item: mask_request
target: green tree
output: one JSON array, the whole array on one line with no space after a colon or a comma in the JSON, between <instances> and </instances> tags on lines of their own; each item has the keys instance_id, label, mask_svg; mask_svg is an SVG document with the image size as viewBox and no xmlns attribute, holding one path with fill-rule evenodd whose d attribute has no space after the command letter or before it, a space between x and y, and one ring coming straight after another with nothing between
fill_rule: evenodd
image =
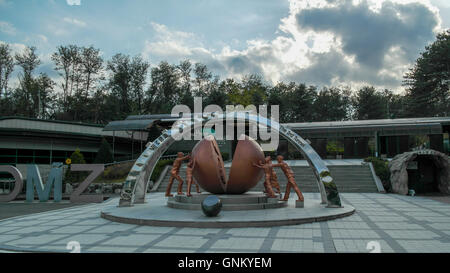
<instances>
[{"instance_id":1,"label":"green tree","mask_svg":"<svg viewBox=\"0 0 450 273\"><path fill-rule=\"evenodd\" d=\"M98 151L95 159L94 162L95 163L99 164L100 163L110 163L114 161L111 147L107 140L104 138L102 138L101 144Z\"/></svg>"},{"instance_id":2,"label":"green tree","mask_svg":"<svg viewBox=\"0 0 450 273\"><path fill-rule=\"evenodd\" d=\"M2 98L2 94L6 94L8 91L8 84L10 76L13 71L14 67L14 60L9 44L3 43L1 44L0 45L0 99Z\"/></svg>"},{"instance_id":3,"label":"green tree","mask_svg":"<svg viewBox=\"0 0 450 273\"><path fill-rule=\"evenodd\" d=\"M62 95L62 103L63 109L67 111L68 105L68 98L72 95L74 83L75 79L80 78L76 76L81 69L79 67L81 63L80 58L80 51L79 47L75 45L71 45L63 46L62 45L58 47L56 52L52 54L52 59L56 65L55 69L58 73L63 79L61 86L63 92Z\"/></svg>"},{"instance_id":4,"label":"green tree","mask_svg":"<svg viewBox=\"0 0 450 273\"><path fill-rule=\"evenodd\" d=\"M86 164L86 162L83 155L80 150L80 149L77 148L71 155L70 157L71 161L71 164Z\"/></svg>"},{"instance_id":5,"label":"green tree","mask_svg":"<svg viewBox=\"0 0 450 273\"><path fill-rule=\"evenodd\" d=\"M291 110L290 112L291 102L287 98L290 93L295 87L295 83L291 82L288 84L281 82L268 90L268 105L279 105L279 114L280 122L291 122ZM270 109L267 110L270 111Z\"/></svg>"},{"instance_id":6,"label":"green tree","mask_svg":"<svg viewBox=\"0 0 450 273\"><path fill-rule=\"evenodd\" d=\"M119 109L120 117L124 118L131 112L132 106L132 97L131 84L132 78L130 57L128 55L120 54L121 53L114 55L107 65L108 70L112 73L109 79L109 87L113 96L116 97L119 103Z\"/></svg>"},{"instance_id":7,"label":"green tree","mask_svg":"<svg viewBox=\"0 0 450 273\"><path fill-rule=\"evenodd\" d=\"M250 99L251 104L252 104L258 107L258 105L262 105L266 104L267 100L267 91L268 87L267 86L263 81L262 77L260 75L254 74L250 74L252 75L247 75L243 77L242 82L242 89L243 89L242 93L243 93L245 97L249 97Z\"/></svg>"},{"instance_id":8,"label":"green tree","mask_svg":"<svg viewBox=\"0 0 450 273\"><path fill-rule=\"evenodd\" d=\"M350 90L342 90L338 88L328 88L324 87L318 94L313 104L313 121L338 121L347 119L350 105Z\"/></svg>"},{"instance_id":9,"label":"green tree","mask_svg":"<svg viewBox=\"0 0 450 273\"><path fill-rule=\"evenodd\" d=\"M196 92L198 96L204 96L204 95L209 93L208 86L208 84L212 78L212 74L208 69L206 65L200 63L196 63L194 67L195 81L195 82L197 88Z\"/></svg>"},{"instance_id":10,"label":"green tree","mask_svg":"<svg viewBox=\"0 0 450 273\"><path fill-rule=\"evenodd\" d=\"M19 77L19 87L15 90L13 95L15 102L16 114L31 117L37 117L39 114L39 91L36 87L36 82L33 73L34 71L41 63L36 53L36 47L27 47L23 52L15 55L16 63L18 65L22 68L22 72Z\"/></svg>"},{"instance_id":11,"label":"green tree","mask_svg":"<svg viewBox=\"0 0 450 273\"><path fill-rule=\"evenodd\" d=\"M404 95L396 94L392 94L388 96L388 107L387 114L389 119L401 118L406 117L406 111L405 113L406 105L406 99Z\"/></svg>"},{"instance_id":12,"label":"green tree","mask_svg":"<svg viewBox=\"0 0 450 273\"><path fill-rule=\"evenodd\" d=\"M355 119L361 120L374 119L381 119L387 117L388 100L389 98L384 96L381 92L376 91L374 87L365 86L357 91L355 95L352 98L352 104L354 108L355 112Z\"/></svg>"},{"instance_id":13,"label":"green tree","mask_svg":"<svg viewBox=\"0 0 450 273\"><path fill-rule=\"evenodd\" d=\"M225 81L221 81L216 87L212 89L209 95L205 98L204 99L204 103L205 105L209 105L214 104L220 106L225 112L226 105L228 104L227 89L227 82Z\"/></svg>"},{"instance_id":14,"label":"green tree","mask_svg":"<svg viewBox=\"0 0 450 273\"><path fill-rule=\"evenodd\" d=\"M131 64L131 79L132 101L133 101L132 106L132 112L138 114L142 114L144 106L144 87L146 83L148 71L150 67L150 63L142 59L140 55L133 57Z\"/></svg>"},{"instance_id":15,"label":"green tree","mask_svg":"<svg viewBox=\"0 0 450 273\"><path fill-rule=\"evenodd\" d=\"M289 122L310 122L313 118L313 108L314 102L317 97L317 92L315 87L313 86L308 87L304 84L300 84L296 85L292 85L293 87L287 95L286 100L287 110Z\"/></svg>"},{"instance_id":16,"label":"green tree","mask_svg":"<svg viewBox=\"0 0 450 273\"><path fill-rule=\"evenodd\" d=\"M172 108L179 102L182 96L180 85L180 75L179 71L175 65L172 65L166 62L161 62L158 66L151 69L151 84L147 91L146 112L155 114L158 113L170 113Z\"/></svg>"},{"instance_id":17,"label":"green tree","mask_svg":"<svg viewBox=\"0 0 450 273\"><path fill-rule=\"evenodd\" d=\"M54 115L54 111L56 99L56 95L54 94L54 90L55 82L48 77L48 75L41 73L38 78L34 82L34 87L37 92L38 97L33 100L38 102L38 112L37 117L39 118L46 119L50 118Z\"/></svg>"},{"instance_id":18,"label":"green tree","mask_svg":"<svg viewBox=\"0 0 450 273\"><path fill-rule=\"evenodd\" d=\"M407 114L412 117L439 116L446 116L450 115L450 93L449 89L450 83L450 29L438 34L435 41L432 44L425 47L425 51L421 53L414 66L404 77L404 83L407 87Z\"/></svg>"},{"instance_id":19,"label":"green tree","mask_svg":"<svg viewBox=\"0 0 450 273\"><path fill-rule=\"evenodd\" d=\"M11 52L11 49L9 45L3 42L0 46L0 115L12 115L14 108L14 103L11 98L8 85L10 76L14 69L14 58Z\"/></svg>"},{"instance_id":20,"label":"green tree","mask_svg":"<svg viewBox=\"0 0 450 273\"><path fill-rule=\"evenodd\" d=\"M103 68L103 59L100 55L100 50L96 49L92 46L88 47L83 47L81 50L81 62L84 84L84 88L83 92L86 97L90 94L91 88L94 87Z\"/></svg>"},{"instance_id":21,"label":"green tree","mask_svg":"<svg viewBox=\"0 0 450 273\"><path fill-rule=\"evenodd\" d=\"M151 126L148 133L147 142L153 141L160 136L162 131L158 125L154 124L155 125Z\"/></svg>"}]
</instances>

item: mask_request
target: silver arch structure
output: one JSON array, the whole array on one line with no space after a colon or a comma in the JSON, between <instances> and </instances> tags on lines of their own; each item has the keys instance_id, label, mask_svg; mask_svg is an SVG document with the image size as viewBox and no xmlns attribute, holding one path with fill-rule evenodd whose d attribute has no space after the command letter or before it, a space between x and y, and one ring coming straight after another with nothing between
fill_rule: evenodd
<instances>
[{"instance_id":1,"label":"silver arch structure","mask_svg":"<svg viewBox=\"0 0 450 273\"><path fill-rule=\"evenodd\" d=\"M341 207L341 203L340 196L329 170L321 158L309 144L309 143L293 131L277 122L258 115L249 114L248 112L229 112L231 113L221 114L208 118L199 118L180 120L169 130L164 130L160 136L152 142L147 143L145 150L137 160L130 171L124 184L121 193L119 206L131 206L135 203L144 203L150 177L156 164L163 153L176 141L174 137L190 133L192 129L203 126L203 122L210 121L224 121L230 119L252 123L262 124L274 130L278 131L280 135L284 136L292 145L300 151L307 160L315 175L318 184L318 188L321 195L322 204L327 204L327 207Z\"/></svg>"}]
</instances>

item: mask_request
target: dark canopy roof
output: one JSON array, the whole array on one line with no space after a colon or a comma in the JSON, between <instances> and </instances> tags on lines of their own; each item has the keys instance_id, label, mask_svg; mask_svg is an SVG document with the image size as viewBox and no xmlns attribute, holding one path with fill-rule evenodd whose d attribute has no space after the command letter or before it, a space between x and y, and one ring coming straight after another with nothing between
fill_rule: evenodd
<instances>
[{"instance_id":1,"label":"dark canopy roof","mask_svg":"<svg viewBox=\"0 0 450 273\"><path fill-rule=\"evenodd\" d=\"M107 124L103 129L103 131L147 131L154 123L158 121L159 120L151 119L131 120L125 119L127 120L117 121L113 121Z\"/></svg>"},{"instance_id":2,"label":"dark canopy roof","mask_svg":"<svg viewBox=\"0 0 450 273\"><path fill-rule=\"evenodd\" d=\"M433 117L431 118L413 118L391 119L366 120L344 121L317 122L305 123L289 123L285 124L290 128L298 132L305 137L321 137L364 136L373 136L377 132L380 136L419 134L441 134L443 131L443 126L450 124L450 117Z\"/></svg>"}]
</instances>

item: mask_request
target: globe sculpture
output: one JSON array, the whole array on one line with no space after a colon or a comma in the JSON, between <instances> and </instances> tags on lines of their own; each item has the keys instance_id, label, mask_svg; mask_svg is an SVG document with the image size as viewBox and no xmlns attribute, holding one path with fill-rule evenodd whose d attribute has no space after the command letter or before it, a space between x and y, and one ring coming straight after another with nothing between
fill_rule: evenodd
<instances>
[{"instance_id":1,"label":"globe sculpture","mask_svg":"<svg viewBox=\"0 0 450 273\"><path fill-rule=\"evenodd\" d=\"M257 184L264 174L262 170L253 164L264 160L264 154L262 149L258 143L248 136L242 135L236 147L228 179L227 179L223 161L219 148L214 137L210 135L197 143L197 145L193 148L191 156L195 164L193 175L200 186L207 191L214 194L241 194L246 192Z\"/></svg>"},{"instance_id":2,"label":"globe sculpture","mask_svg":"<svg viewBox=\"0 0 450 273\"><path fill-rule=\"evenodd\" d=\"M217 216L220 212L222 208L222 203L220 199L215 195L210 195L203 200L201 204L202 210L205 215L209 217L213 217Z\"/></svg>"}]
</instances>

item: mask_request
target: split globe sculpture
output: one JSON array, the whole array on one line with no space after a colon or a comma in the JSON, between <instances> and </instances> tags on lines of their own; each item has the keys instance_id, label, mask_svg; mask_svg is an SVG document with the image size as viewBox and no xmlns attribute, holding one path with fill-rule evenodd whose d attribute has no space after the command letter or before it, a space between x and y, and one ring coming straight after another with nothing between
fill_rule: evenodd
<instances>
[{"instance_id":1,"label":"split globe sculpture","mask_svg":"<svg viewBox=\"0 0 450 273\"><path fill-rule=\"evenodd\" d=\"M252 124L263 124L272 130L276 130L290 142L294 147L300 151L307 160L315 175L322 203L330 207L341 207L341 202L337 188L327 167L320 157L306 141L290 129L272 120L245 112L231 112L224 114L213 115L209 117L195 117L191 119L180 120L172 129L163 131L161 136L146 145L146 149L136 161L129 174L122 190L119 206L131 206L136 203L144 203L151 173L160 157L176 140L181 135L190 134L192 130L199 129L204 122L216 121L220 122L231 119ZM239 141L228 179L225 172L222 159L218 150L217 144L212 136L199 142L193 150L191 157L192 174L202 188L209 192L219 194L236 194L243 193L254 187L264 175L264 163L267 164L261 149L254 140L246 136ZM288 179L288 188L293 187L296 191L300 201L303 197L294 180L292 172L287 164L283 162L283 158L278 158L279 163L272 166L281 167ZM273 195L270 174L265 185L267 195ZM193 184L192 178L187 184ZM190 195L190 185L188 185L188 192ZM268 172L273 173L269 166ZM173 179L178 179L175 174ZM207 151L201 154L200 151Z\"/></svg>"}]
</instances>

